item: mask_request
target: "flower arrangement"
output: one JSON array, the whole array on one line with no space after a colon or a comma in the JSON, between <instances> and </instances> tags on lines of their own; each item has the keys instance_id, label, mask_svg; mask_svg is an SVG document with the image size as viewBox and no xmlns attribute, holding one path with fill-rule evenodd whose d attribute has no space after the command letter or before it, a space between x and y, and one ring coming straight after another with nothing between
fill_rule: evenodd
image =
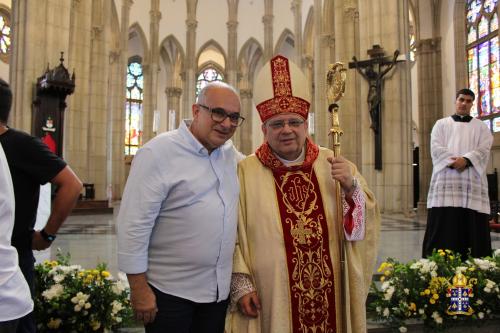
<instances>
[{"instance_id":1,"label":"flower arrangement","mask_svg":"<svg viewBox=\"0 0 500 333\"><path fill-rule=\"evenodd\" d=\"M381 273L380 282L372 283L369 294L368 313L374 319L402 333L407 332L407 321L421 320L426 328L436 331L443 331L448 328L466 323L479 326L483 324L489 319L500 318L500 250L496 250L492 257L478 258L470 257L463 261L460 256L449 250L437 250L428 258L410 261L408 264L400 263L393 259L389 259L381 264L377 271ZM466 293L462 299L460 305L470 306L462 313L456 313L452 296L458 280L466 284L461 291Z\"/></svg>"},{"instance_id":2,"label":"flower arrangement","mask_svg":"<svg viewBox=\"0 0 500 333\"><path fill-rule=\"evenodd\" d=\"M70 265L69 253L65 256L58 253L56 261L46 261L35 266L36 285L35 306L35 316L38 332L107 332L130 323L132 316L132 312L129 301L129 288L124 275L116 281L107 270L105 264L100 264L94 269L84 269L78 265Z\"/></svg>"}]
</instances>

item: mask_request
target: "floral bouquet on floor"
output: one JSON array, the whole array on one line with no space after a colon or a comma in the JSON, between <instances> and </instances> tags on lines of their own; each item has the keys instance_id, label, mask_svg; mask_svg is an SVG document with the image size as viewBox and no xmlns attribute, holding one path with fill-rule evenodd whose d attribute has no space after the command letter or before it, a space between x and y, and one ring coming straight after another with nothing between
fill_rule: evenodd
<instances>
[{"instance_id":1,"label":"floral bouquet on floor","mask_svg":"<svg viewBox=\"0 0 500 333\"><path fill-rule=\"evenodd\" d=\"M426 259L413 260L406 264L390 259L382 263L378 270L381 274L380 281L372 284L368 298L368 313L370 317L400 332L407 332L407 321L422 321L425 327L433 331L443 331L450 327L466 324L479 326L491 319L500 319L500 250L495 251L493 257L477 258L468 257L465 261L449 250L438 250Z\"/></svg>"},{"instance_id":2,"label":"floral bouquet on floor","mask_svg":"<svg viewBox=\"0 0 500 333\"><path fill-rule=\"evenodd\" d=\"M107 270L105 264L100 264L94 269L84 269L78 265L69 265L69 254L65 256L58 253L56 261L46 261L35 266L36 282L35 309L35 317L38 332L108 332L124 325L130 324L132 313L129 301L129 288L125 277L115 280Z\"/></svg>"}]
</instances>

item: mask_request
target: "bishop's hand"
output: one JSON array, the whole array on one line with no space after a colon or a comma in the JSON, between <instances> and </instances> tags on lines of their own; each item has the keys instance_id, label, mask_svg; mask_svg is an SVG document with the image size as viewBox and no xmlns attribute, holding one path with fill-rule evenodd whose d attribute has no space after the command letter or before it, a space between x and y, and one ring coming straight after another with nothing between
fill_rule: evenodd
<instances>
[{"instance_id":1,"label":"bishop's hand","mask_svg":"<svg viewBox=\"0 0 500 333\"><path fill-rule=\"evenodd\" d=\"M331 166L331 173L332 179L338 181L344 192L346 196L350 196L353 191L355 186L353 186L355 183L354 177L352 174L352 168L348 160L341 156L336 157L328 157L327 159Z\"/></svg>"},{"instance_id":2,"label":"bishop's hand","mask_svg":"<svg viewBox=\"0 0 500 333\"><path fill-rule=\"evenodd\" d=\"M258 298L257 292L251 292L241 297L238 301L239 308L242 313L247 316L256 318L258 315L258 313L261 308L259 297Z\"/></svg>"}]
</instances>

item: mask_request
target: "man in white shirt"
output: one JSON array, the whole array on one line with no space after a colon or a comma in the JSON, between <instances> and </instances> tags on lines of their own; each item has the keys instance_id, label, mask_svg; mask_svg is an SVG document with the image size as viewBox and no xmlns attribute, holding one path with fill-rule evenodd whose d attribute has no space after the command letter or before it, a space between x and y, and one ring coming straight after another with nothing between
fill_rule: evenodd
<instances>
[{"instance_id":1,"label":"man in white shirt","mask_svg":"<svg viewBox=\"0 0 500 333\"><path fill-rule=\"evenodd\" d=\"M33 310L33 303L28 285L22 273L18 264L18 255L16 250L11 244L11 237L14 224L14 208L15 204L13 186L6 158L1 143L0 146L0 250L0 332L5 333L12 333L16 332L19 318L23 317Z\"/></svg>"},{"instance_id":2,"label":"man in white shirt","mask_svg":"<svg viewBox=\"0 0 500 333\"><path fill-rule=\"evenodd\" d=\"M456 93L456 114L441 119L436 122L431 134L431 155L433 163L433 172L429 189L427 204L428 212L427 226L423 244L423 257L430 255L434 249L447 249L460 253L464 260L469 253L474 257L481 257L491 255L492 248L488 220L490 208L486 170L493 138L489 128L480 120L469 115L475 98L474 93L468 89L462 89Z\"/></svg>"},{"instance_id":3,"label":"man in white shirt","mask_svg":"<svg viewBox=\"0 0 500 333\"><path fill-rule=\"evenodd\" d=\"M244 119L240 115L241 102L234 88L221 82L208 84L200 93L196 103L192 107L193 120L189 126L183 121L177 130L161 134L147 143L134 158L123 196L118 219L118 256L119 268L127 274L131 289L131 300L136 318L145 324L146 332L223 332L228 299L235 242L239 188L236 173L236 166L240 155L229 140Z\"/></svg>"}]
</instances>

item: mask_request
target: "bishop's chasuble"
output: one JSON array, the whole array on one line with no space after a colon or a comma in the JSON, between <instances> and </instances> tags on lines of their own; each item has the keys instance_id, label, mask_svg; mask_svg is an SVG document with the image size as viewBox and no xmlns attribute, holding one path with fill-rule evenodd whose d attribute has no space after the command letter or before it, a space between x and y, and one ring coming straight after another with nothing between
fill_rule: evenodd
<instances>
[{"instance_id":1,"label":"bishop's chasuble","mask_svg":"<svg viewBox=\"0 0 500 333\"><path fill-rule=\"evenodd\" d=\"M342 319L340 278L340 233L344 231L336 220L336 195L335 184L331 177L331 167L327 160L334 152L317 146L308 140L305 159L301 166L286 167L275 157L266 143L255 153L239 163L240 205L238 227L238 239L235 251L233 273L248 274L257 291L262 307L257 318L245 317L239 310L233 311L227 321L227 332L238 333L317 333L342 331ZM353 175L357 178L365 197L365 234L360 241L346 242L347 328L349 332L366 332L366 316L365 303L374 268L376 258L380 217L374 197L354 165L352 165Z\"/></svg>"}]
</instances>

